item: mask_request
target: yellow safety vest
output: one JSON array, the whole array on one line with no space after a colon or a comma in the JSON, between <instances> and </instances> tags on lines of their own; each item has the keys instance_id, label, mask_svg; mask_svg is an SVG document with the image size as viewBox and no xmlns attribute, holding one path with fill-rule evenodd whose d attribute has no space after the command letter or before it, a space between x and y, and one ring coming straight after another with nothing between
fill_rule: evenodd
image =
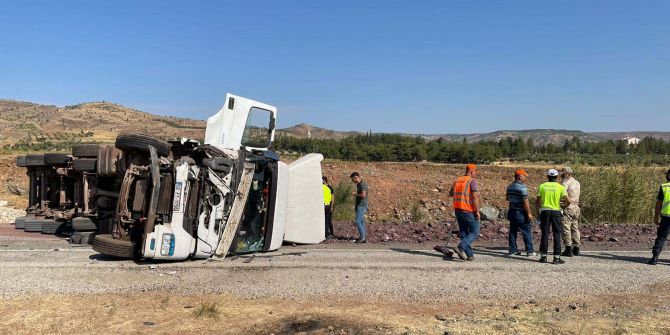
<instances>
[{"instance_id":1,"label":"yellow safety vest","mask_svg":"<svg viewBox=\"0 0 670 335\"><path fill-rule=\"evenodd\" d=\"M664 197L662 205L661 214L663 216L665 216L670 217L670 182L661 185Z\"/></svg>"},{"instance_id":2,"label":"yellow safety vest","mask_svg":"<svg viewBox=\"0 0 670 335\"><path fill-rule=\"evenodd\" d=\"M332 200L332 193L328 185L322 184L323 193L324 201L324 205L327 206L331 204Z\"/></svg>"}]
</instances>

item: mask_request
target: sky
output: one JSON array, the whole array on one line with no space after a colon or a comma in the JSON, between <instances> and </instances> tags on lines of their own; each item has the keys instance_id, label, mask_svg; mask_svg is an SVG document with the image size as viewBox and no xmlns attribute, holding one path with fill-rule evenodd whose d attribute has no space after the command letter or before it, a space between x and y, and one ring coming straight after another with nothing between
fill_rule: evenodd
<instances>
[{"instance_id":1,"label":"sky","mask_svg":"<svg viewBox=\"0 0 670 335\"><path fill-rule=\"evenodd\" d=\"M0 1L0 97L62 106L91 101L110 101L156 114L205 119L224 105L226 91L278 107L278 128L306 123L329 129L413 133L470 133L509 129L557 128L589 131L670 130L670 1L520 1L392 1L33 1Z\"/></svg>"}]
</instances>

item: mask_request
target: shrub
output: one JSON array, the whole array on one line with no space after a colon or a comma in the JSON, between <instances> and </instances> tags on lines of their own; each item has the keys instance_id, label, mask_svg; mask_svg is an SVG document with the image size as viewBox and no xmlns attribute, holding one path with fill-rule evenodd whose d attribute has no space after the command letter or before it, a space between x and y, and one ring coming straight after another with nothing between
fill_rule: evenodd
<instances>
[{"instance_id":1,"label":"shrub","mask_svg":"<svg viewBox=\"0 0 670 335\"><path fill-rule=\"evenodd\" d=\"M353 189L353 185L345 180L341 180L334 188L335 210L333 214L333 220L338 221L352 221L355 219L354 206L354 199L352 195Z\"/></svg>"},{"instance_id":2,"label":"shrub","mask_svg":"<svg viewBox=\"0 0 670 335\"><path fill-rule=\"evenodd\" d=\"M588 223L597 222L620 223L652 223L656 195L659 186L664 180L662 168L623 167L611 167L609 168L581 168L576 170L576 178L581 182L581 195L580 204L583 222Z\"/></svg>"}]
</instances>

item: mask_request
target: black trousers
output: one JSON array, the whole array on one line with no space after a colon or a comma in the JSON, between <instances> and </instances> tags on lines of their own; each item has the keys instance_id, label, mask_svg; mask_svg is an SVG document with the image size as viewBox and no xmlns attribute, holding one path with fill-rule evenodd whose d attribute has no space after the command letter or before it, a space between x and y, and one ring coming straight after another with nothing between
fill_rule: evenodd
<instances>
[{"instance_id":1,"label":"black trousers","mask_svg":"<svg viewBox=\"0 0 670 335\"><path fill-rule=\"evenodd\" d=\"M654 244L653 251L653 255L659 255L663 249L664 246L667 240L668 236L670 232L670 217L661 217L661 222L657 229L657 236Z\"/></svg>"},{"instance_id":2,"label":"black trousers","mask_svg":"<svg viewBox=\"0 0 670 335\"><path fill-rule=\"evenodd\" d=\"M561 255L561 236L563 228L562 223L562 215L561 211L555 210L544 210L541 212L540 219L541 236L540 251L541 255L546 255L548 252L548 241L550 230L553 234L553 238L554 256L557 257Z\"/></svg>"},{"instance_id":3,"label":"black trousers","mask_svg":"<svg viewBox=\"0 0 670 335\"><path fill-rule=\"evenodd\" d=\"M332 222L332 218L331 207L330 205L326 205L325 207L324 205L325 217L325 235L328 236L334 235L334 230Z\"/></svg>"}]
</instances>

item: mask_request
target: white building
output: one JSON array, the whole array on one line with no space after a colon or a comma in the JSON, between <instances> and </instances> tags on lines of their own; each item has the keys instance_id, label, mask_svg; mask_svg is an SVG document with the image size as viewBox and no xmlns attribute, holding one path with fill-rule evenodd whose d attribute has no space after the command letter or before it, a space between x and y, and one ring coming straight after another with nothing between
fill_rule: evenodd
<instances>
[{"instance_id":1,"label":"white building","mask_svg":"<svg viewBox=\"0 0 670 335\"><path fill-rule=\"evenodd\" d=\"M640 140L639 138L627 136L625 137L620 140L625 141L626 141L628 145L635 145L639 144Z\"/></svg>"}]
</instances>

